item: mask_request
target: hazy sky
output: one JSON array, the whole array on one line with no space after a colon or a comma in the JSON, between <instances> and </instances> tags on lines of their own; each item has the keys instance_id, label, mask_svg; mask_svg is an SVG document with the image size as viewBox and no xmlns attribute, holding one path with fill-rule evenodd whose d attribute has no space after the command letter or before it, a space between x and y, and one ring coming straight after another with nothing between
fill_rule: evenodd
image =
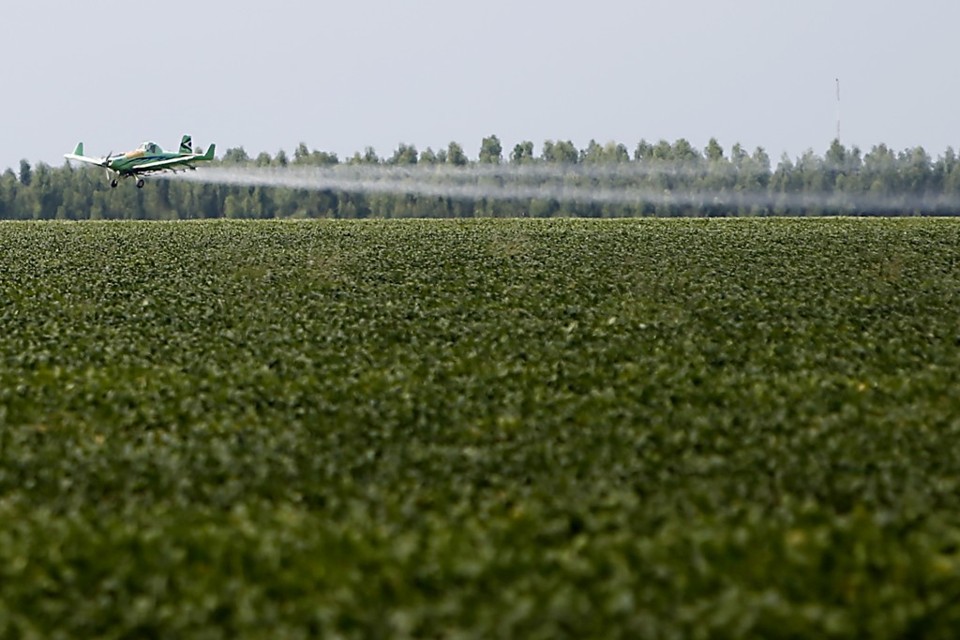
<instances>
[{"instance_id":1,"label":"hazy sky","mask_svg":"<svg viewBox=\"0 0 960 640\"><path fill-rule=\"evenodd\" d=\"M484 135L497 134L507 152L519 141L531 139L539 152L544 139L570 139L581 148L590 140L623 142L632 151L638 141L685 138L701 149L714 136L727 151L737 141L749 149L763 145L775 160L786 151L792 158L811 148L822 155L836 133L835 77L841 80L842 142L866 149L881 142L898 149L921 145L935 157L960 142L960 78L955 71L960 5L956 0L632 0L470 0L355 0L339 2L280 0L153 0L145 2L78 2L74 0L19 0L6 3L0 14L0 58L3 62L0 108L0 168L16 166L21 158L58 165L81 139L92 156L129 149L147 138L175 149L182 133L191 133L199 147L216 141L219 150L242 145L250 153L292 151L299 142L346 157L369 146L388 157L400 142L439 149L454 139L474 158Z\"/></svg>"}]
</instances>

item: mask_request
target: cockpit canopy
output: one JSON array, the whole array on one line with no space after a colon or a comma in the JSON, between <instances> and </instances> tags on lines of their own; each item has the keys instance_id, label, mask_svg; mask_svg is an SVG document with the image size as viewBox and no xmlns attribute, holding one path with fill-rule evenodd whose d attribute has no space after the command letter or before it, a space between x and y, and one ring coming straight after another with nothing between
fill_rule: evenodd
<instances>
[{"instance_id":1,"label":"cockpit canopy","mask_svg":"<svg viewBox=\"0 0 960 640\"><path fill-rule=\"evenodd\" d=\"M143 151L146 153L162 153L162 149L157 143L150 141L146 141L139 146L138 150Z\"/></svg>"}]
</instances>

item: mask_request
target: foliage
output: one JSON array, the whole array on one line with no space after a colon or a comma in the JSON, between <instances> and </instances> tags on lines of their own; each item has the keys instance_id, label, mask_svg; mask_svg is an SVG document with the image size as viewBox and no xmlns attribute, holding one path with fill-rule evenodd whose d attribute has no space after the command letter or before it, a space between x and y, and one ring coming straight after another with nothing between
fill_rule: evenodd
<instances>
[{"instance_id":1,"label":"foliage","mask_svg":"<svg viewBox=\"0 0 960 640\"><path fill-rule=\"evenodd\" d=\"M418 155L416 147L412 145L408 145L401 143L400 145L393 155L387 162L388 164L397 165L409 165L417 163Z\"/></svg>"},{"instance_id":2,"label":"foliage","mask_svg":"<svg viewBox=\"0 0 960 640\"><path fill-rule=\"evenodd\" d=\"M537 165L601 171L588 177L565 179L564 185L606 191L637 189L664 196L659 201L604 205L533 198L492 203L484 200L454 200L405 194L315 193L292 189L239 187L156 180L143 193L127 188L111 190L100 171L20 163L19 174L9 170L0 177L0 219L161 219L241 217L245 218L468 217L578 216L582 217L780 215L954 215L960 198L960 165L952 148L934 160L922 147L896 152L880 144L864 154L857 148L848 149L835 139L823 158L809 150L794 160L784 156L775 168L763 147L750 152L736 143L728 155L714 138L702 152L682 138L673 143L640 141L631 156L625 145L612 142L602 145L592 139L581 151L570 141L545 141L538 157L531 141L518 142L508 156L511 165ZM369 147L347 159L346 164L441 165L464 167L502 163L504 150L498 136L483 137L477 162L471 162L456 141L436 151L402 143L386 160ZM219 165L336 167L341 162L336 154L312 149L300 142L291 161L282 149L274 156L262 151L253 160L243 147L226 149ZM674 192L690 195L686 200L672 200ZM486 180L481 173L473 178L479 184Z\"/></svg>"},{"instance_id":3,"label":"foliage","mask_svg":"<svg viewBox=\"0 0 960 640\"><path fill-rule=\"evenodd\" d=\"M960 397L955 393L960 362L960 224L945 219L206 222L161 223L6 223L0 226L0 359L0 637L731 637L952 637L960 622Z\"/></svg>"},{"instance_id":4,"label":"foliage","mask_svg":"<svg viewBox=\"0 0 960 640\"><path fill-rule=\"evenodd\" d=\"M482 164L499 164L502 160L502 145L499 139L496 135L483 138L479 154L479 162Z\"/></svg>"}]
</instances>

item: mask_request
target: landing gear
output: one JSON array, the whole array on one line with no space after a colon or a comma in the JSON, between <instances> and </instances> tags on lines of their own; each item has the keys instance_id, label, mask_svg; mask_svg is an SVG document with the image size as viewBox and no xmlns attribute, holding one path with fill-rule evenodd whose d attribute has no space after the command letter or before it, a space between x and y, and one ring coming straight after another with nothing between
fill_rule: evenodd
<instances>
[{"instance_id":1,"label":"landing gear","mask_svg":"<svg viewBox=\"0 0 960 640\"><path fill-rule=\"evenodd\" d=\"M142 178L137 180L136 185L138 189L142 189L144 186L145 182Z\"/></svg>"},{"instance_id":2,"label":"landing gear","mask_svg":"<svg viewBox=\"0 0 960 640\"><path fill-rule=\"evenodd\" d=\"M117 179L113 179L110 183L111 188L116 188L118 185L118 181Z\"/></svg>"}]
</instances>

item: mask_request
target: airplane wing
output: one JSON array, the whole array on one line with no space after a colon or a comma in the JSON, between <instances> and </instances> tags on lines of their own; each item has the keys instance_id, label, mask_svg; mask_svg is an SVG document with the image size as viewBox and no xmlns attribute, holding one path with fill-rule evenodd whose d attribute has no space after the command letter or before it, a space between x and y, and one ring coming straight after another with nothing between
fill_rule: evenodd
<instances>
[{"instance_id":1,"label":"airplane wing","mask_svg":"<svg viewBox=\"0 0 960 640\"><path fill-rule=\"evenodd\" d=\"M134 172L147 172L162 171L167 169L171 169L180 165L190 166L190 162L203 159L202 155L194 155L196 156L172 158L145 163L136 166Z\"/></svg>"},{"instance_id":2,"label":"airplane wing","mask_svg":"<svg viewBox=\"0 0 960 640\"><path fill-rule=\"evenodd\" d=\"M108 167L107 163L105 159L88 157L83 154L83 142L77 144L77 146L74 152L69 154L65 154L64 157L69 160L74 160L103 167Z\"/></svg>"},{"instance_id":3,"label":"airplane wing","mask_svg":"<svg viewBox=\"0 0 960 640\"><path fill-rule=\"evenodd\" d=\"M103 167L107 167L107 164L101 159L94 158L72 154L65 154L64 157L69 160L74 160Z\"/></svg>"}]
</instances>

